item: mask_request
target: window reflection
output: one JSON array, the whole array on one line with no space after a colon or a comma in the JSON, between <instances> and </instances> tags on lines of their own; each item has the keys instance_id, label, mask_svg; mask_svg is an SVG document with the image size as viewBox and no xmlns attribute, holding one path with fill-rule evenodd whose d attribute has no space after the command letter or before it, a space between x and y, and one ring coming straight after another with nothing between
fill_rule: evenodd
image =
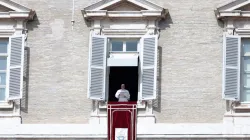
<instances>
[{"instance_id":1,"label":"window reflection","mask_svg":"<svg viewBox=\"0 0 250 140\"><path fill-rule=\"evenodd\" d=\"M0 57L0 70L6 70L7 66L7 58L5 57Z\"/></svg>"},{"instance_id":2,"label":"window reflection","mask_svg":"<svg viewBox=\"0 0 250 140\"><path fill-rule=\"evenodd\" d=\"M126 44L126 51L137 51L137 43L138 45L137 41L127 41Z\"/></svg>"},{"instance_id":3,"label":"window reflection","mask_svg":"<svg viewBox=\"0 0 250 140\"><path fill-rule=\"evenodd\" d=\"M123 42L119 41L112 41L111 46L112 44L112 49L110 50L115 51L123 51Z\"/></svg>"}]
</instances>

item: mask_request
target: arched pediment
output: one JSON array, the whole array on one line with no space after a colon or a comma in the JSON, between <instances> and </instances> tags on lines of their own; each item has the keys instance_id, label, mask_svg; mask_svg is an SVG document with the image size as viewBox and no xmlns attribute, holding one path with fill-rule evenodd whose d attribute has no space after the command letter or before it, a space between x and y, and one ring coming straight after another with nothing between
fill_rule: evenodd
<instances>
[{"instance_id":1,"label":"arched pediment","mask_svg":"<svg viewBox=\"0 0 250 140\"><path fill-rule=\"evenodd\" d=\"M216 15L218 19L226 17L250 17L250 0L235 0L229 3L225 4L224 4L218 7L215 11Z\"/></svg>"},{"instance_id":2,"label":"arched pediment","mask_svg":"<svg viewBox=\"0 0 250 140\"><path fill-rule=\"evenodd\" d=\"M21 5L10 0L0 0L0 9L1 15L0 13L0 18L4 19L9 18L27 19L32 19L35 13L33 10Z\"/></svg>"},{"instance_id":3,"label":"arched pediment","mask_svg":"<svg viewBox=\"0 0 250 140\"><path fill-rule=\"evenodd\" d=\"M129 18L133 17L136 18L151 17L155 17L160 18L165 17L168 12L167 10L146 0L102 0L98 2L87 7L82 10L84 17L88 19L91 18L91 19L96 18L104 17L113 18Z\"/></svg>"}]
</instances>

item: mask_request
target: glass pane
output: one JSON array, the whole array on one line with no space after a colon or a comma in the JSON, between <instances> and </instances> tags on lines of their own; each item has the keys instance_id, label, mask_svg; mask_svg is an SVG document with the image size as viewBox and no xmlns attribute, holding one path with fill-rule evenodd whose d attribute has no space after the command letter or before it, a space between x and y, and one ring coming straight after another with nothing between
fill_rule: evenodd
<instances>
[{"instance_id":1,"label":"glass pane","mask_svg":"<svg viewBox=\"0 0 250 140\"><path fill-rule=\"evenodd\" d=\"M244 86L246 87L250 87L250 74L244 74Z\"/></svg>"},{"instance_id":2,"label":"glass pane","mask_svg":"<svg viewBox=\"0 0 250 140\"><path fill-rule=\"evenodd\" d=\"M7 66L7 57L0 57L0 70L6 70Z\"/></svg>"},{"instance_id":3,"label":"glass pane","mask_svg":"<svg viewBox=\"0 0 250 140\"><path fill-rule=\"evenodd\" d=\"M138 42L136 41L127 41L126 44L126 51L137 51L137 46Z\"/></svg>"},{"instance_id":4,"label":"glass pane","mask_svg":"<svg viewBox=\"0 0 250 140\"><path fill-rule=\"evenodd\" d=\"M0 101L6 100L5 99L5 89L4 88L0 88Z\"/></svg>"},{"instance_id":5,"label":"glass pane","mask_svg":"<svg viewBox=\"0 0 250 140\"><path fill-rule=\"evenodd\" d=\"M0 85L6 85L6 73L0 73Z\"/></svg>"},{"instance_id":6,"label":"glass pane","mask_svg":"<svg viewBox=\"0 0 250 140\"><path fill-rule=\"evenodd\" d=\"M244 59L244 70L246 71L250 71L250 57L245 56Z\"/></svg>"},{"instance_id":7,"label":"glass pane","mask_svg":"<svg viewBox=\"0 0 250 140\"><path fill-rule=\"evenodd\" d=\"M244 55L246 55L250 53L250 40L248 39L243 39L242 42L243 47Z\"/></svg>"},{"instance_id":8,"label":"glass pane","mask_svg":"<svg viewBox=\"0 0 250 140\"><path fill-rule=\"evenodd\" d=\"M112 51L123 51L123 42L119 41L112 41Z\"/></svg>"},{"instance_id":9,"label":"glass pane","mask_svg":"<svg viewBox=\"0 0 250 140\"><path fill-rule=\"evenodd\" d=\"M250 100L250 90L249 89L245 90L244 90L242 98L244 99L242 99L244 103L245 102L249 102Z\"/></svg>"},{"instance_id":10,"label":"glass pane","mask_svg":"<svg viewBox=\"0 0 250 140\"><path fill-rule=\"evenodd\" d=\"M8 42L0 41L0 53L7 53L7 50Z\"/></svg>"}]
</instances>

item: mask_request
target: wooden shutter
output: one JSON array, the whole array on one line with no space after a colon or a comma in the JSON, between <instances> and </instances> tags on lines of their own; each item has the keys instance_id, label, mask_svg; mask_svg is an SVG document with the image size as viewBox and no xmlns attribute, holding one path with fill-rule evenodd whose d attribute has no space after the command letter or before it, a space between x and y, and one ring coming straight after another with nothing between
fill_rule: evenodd
<instances>
[{"instance_id":1,"label":"wooden shutter","mask_svg":"<svg viewBox=\"0 0 250 140\"><path fill-rule=\"evenodd\" d=\"M155 99L156 97L156 93L157 75L157 54L158 40L157 36L153 35L147 35L149 36L144 36L141 40L141 44L140 61L141 75L140 96L141 100L148 100Z\"/></svg>"},{"instance_id":2,"label":"wooden shutter","mask_svg":"<svg viewBox=\"0 0 250 140\"><path fill-rule=\"evenodd\" d=\"M238 36L234 36L224 35L223 44L223 95L223 99L230 100L239 100L240 98L240 71L241 43L241 38Z\"/></svg>"},{"instance_id":3,"label":"wooden shutter","mask_svg":"<svg viewBox=\"0 0 250 140\"><path fill-rule=\"evenodd\" d=\"M13 36L9 38L9 42L8 59L8 80L7 85L8 93L8 98L9 100L20 99L22 98L23 80L23 71L24 53L24 36L22 35L18 36Z\"/></svg>"},{"instance_id":4,"label":"wooden shutter","mask_svg":"<svg viewBox=\"0 0 250 140\"><path fill-rule=\"evenodd\" d=\"M107 52L107 38L102 36L92 36L90 48L89 61L89 72L88 91L88 98L96 100L105 100L106 82L106 72Z\"/></svg>"}]
</instances>

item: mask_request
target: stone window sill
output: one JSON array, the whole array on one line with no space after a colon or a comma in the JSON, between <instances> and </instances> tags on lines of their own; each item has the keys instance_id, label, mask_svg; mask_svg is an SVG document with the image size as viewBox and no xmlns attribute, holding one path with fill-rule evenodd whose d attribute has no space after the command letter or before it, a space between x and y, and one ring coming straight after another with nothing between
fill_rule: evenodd
<instances>
[{"instance_id":1,"label":"stone window sill","mask_svg":"<svg viewBox=\"0 0 250 140\"><path fill-rule=\"evenodd\" d=\"M233 111L231 112L224 113L226 114L223 116L228 117L250 117L250 104L248 103L241 103L238 105L233 107Z\"/></svg>"},{"instance_id":2,"label":"stone window sill","mask_svg":"<svg viewBox=\"0 0 250 140\"><path fill-rule=\"evenodd\" d=\"M146 108L146 103L144 102L137 102L137 108ZM102 109L107 109L107 103L105 102L100 102L99 104L99 108Z\"/></svg>"},{"instance_id":3,"label":"stone window sill","mask_svg":"<svg viewBox=\"0 0 250 140\"><path fill-rule=\"evenodd\" d=\"M226 113L225 112L224 117L250 117L250 113Z\"/></svg>"},{"instance_id":4,"label":"stone window sill","mask_svg":"<svg viewBox=\"0 0 250 140\"><path fill-rule=\"evenodd\" d=\"M233 108L233 109L238 110L249 110L250 112L250 103L242 103L238 105Z\"/></svg>"},{"instance_id":5,"label":"stone window sill","mask_svg":"<svg viewBox=\"0 0 250 140\"><path fill-rule=\"evenodd\" d=\"M12 101L6 102L8 101L4 102L0 102L0 108L6 109L11 108L13 108L13 102Z\"/></svg>"}]
</instances>

